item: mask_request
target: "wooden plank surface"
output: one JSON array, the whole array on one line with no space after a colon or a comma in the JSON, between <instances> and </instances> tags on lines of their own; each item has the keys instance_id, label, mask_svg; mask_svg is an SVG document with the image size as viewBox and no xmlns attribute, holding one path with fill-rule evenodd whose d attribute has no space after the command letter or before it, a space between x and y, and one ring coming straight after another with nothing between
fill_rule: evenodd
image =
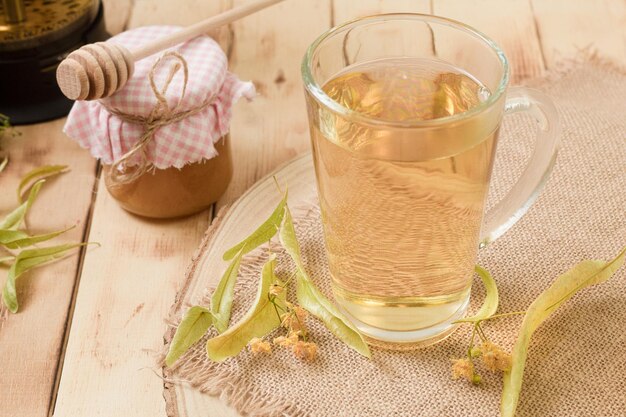
<instances>
[{"instance_id":1,"label":"wooden plank surface","mask_svg":"<svg viewBox=\"0 0 626 417\"><path fill-rule=\"evenodd\" d=\"M545 66L530 3L526 0L474 0L470 1L458 0L438 0L434 2L433 13L442 16L461 21L481 31L494 40L503 50L509 61L511 69L511 81L513 85L523 78L539 76L543 73Z\"/></svg>"},{"instance_id":2,"label":"wooden plank surface","mask_svg":"<svg viewBox=\"0 0 626 417\"><path fill-rule=\"evenodd\" d=\"M147 221L129 214L120 208L106 191L101 190L96 199L90 239L101 243L101 247L86 255L70 335L67 345L54 416L86 416L94 414L106 416L164 416L163 388L157 358L162 346L162 337L166 328L163 319L173 301L186 267L208 224L210 215L208 211L182 220L170 221Z\"/></svg>"},{"instance_id":3,"label":"wooden plank surface","mask_svg":"<svg viewBox=\"0 0 626 417\"><path fill-rule=\"evenodd\" d=\"M544 1L540 0L531 0L539 37L543 48L546 64L550 68L555 67L559 61L570 59L583 59L585 55L596 52L599 56L622 64L626 64L626 2L622 0L581 1L561 0Z\"/></svg>"},{"instance_id":4,"label":"wooden plank surface","mask_svg":"<svg viewBox=\"0 0 626 417\"><path fill-rule=\"evenodd\" d=\"M218 209L230 203L260 178L284 162L309 148L308 126L300 74L300 66L305 50L312 41L331 25L330 1L300 1L289 0L232 24L234 39L230 61L231 70L244 80L252 80L257 88L258 95L250 105L237 108L232 121L232 140L235 170L233 179L225 195L218 203ZM235 6L246 2L235 0Z\"/></svg>"},{"instance_id":5,"label":"wooden plank surface","mask_svg":"<svg viewBox=\"0 0 626 417\"><path fill-rule=\"evenodd\" d=\"M72 301L80 259L77 253L62 261L29 272L18 281L17 286L20 308L17 314L10 314L2 304L0 313L0 416L40 417L47 414L53 391L69 313ZM71 171L48 181L43 185L38 199L31 209L28 221L31 233L40 233L63 229L76 224L75 228L50 243L80 242L85 232L95 182L96 162L76 144L65 137L61 132L63 120L18 128L22 136L2 141L11 161L6 171L0 174L0 217L17 206L15 191L21 177L31 169L46 164L65 164L71 166ZM3 285L8 268L0 267L0 281ZM69 201L73 204L62 204Z\"/></svg>"},{"instance_id":6,"label":"wooden plank surface","mask_svg":"<svg viewBox=\"0 0 626 417\"><path fill-rule=\"evenodd\" d=\"M33 272L19 284L23 312L0 320L0 416L47 416L56 397L55 416L166 416L162 382L156 358L162 347L163 321L183 278L186 266L210 219L210 212L174 222L145 222L122 211L101 187L95 202L91 239L103 244L86 255L71 324L66 323L73 309L72 295L79 266L78 256ZM257 84L260 96L252 103L236 107L232 130L236 175L219 208L231 202L258 179L283 162L309 148L308 131L299 68L305 48L318 35L333 24L362 15L379 12L406 11L432 12L460 20L478 28L500 43L512 63L514 80L536 75L587 48L624 64L626 60L626 4L621 0L590 2L583 0L419 0L313 1L291 0L240 21L214 34L231 57L231 69L243 79L251 79ZM0 213L8 210L13 202L13 189L19 176L34 166L46 163L69 163L73 171L47 184L34 208L31 224L34 230L55 229L76 222L79 226L63 238L71 241L80 240L88 223L95 169L94 161L60 133L62 120L23 129L23 138L9 141L14 164L0 178ZM167 0L106 0L106 14L110 30L116 32L129 25L162 24L185 24L246 1L242 0L189 0L174 2ZM208 397L200 404L189 402L188 416L230 416L235 414L216 399ZM182 396L195 396L187 387L179 391ZM64 350L64 332L69 331L68 350ZM58 393L54 392L58 372L61 380ZM60 362L63 366L62 373L56 369Z\"/></svg>"}]
</instances>

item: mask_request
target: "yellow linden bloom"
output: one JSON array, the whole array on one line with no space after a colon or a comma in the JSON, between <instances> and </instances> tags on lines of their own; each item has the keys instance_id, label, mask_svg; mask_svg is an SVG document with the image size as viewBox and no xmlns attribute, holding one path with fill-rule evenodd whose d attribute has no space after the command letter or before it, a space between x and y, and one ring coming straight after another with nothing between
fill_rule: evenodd
<instances>
[{"instance_id":1,"label":"yellow linden bloom","mask_svg":"<svg viewBox=\"0 0 626 417\"><path fill-rule=\"evenodd\" d=\"M280 336L276 338L274 338L273 342L276 346L277 345L285 347L289 347L294 345L298 342L299 338L299 332L291 332L288 337L282 336Z\"/></svg>"},{"instance_id":2,"label":"yellow linden bloom","mask_svg":"<svg viewBox=\"0 0 626 417\"><path fill-rule=\"evenodd\" d=\"M310 342L298 341L292 348L293 353L297 358L302 359L309 361L313 361L316 357L317 353L317 344Z\"/></svg>"},{"instance_id":3,"label":"yellow linden bloom","mask_svg":"<svg viewBox=\"0 0 626 417\"><path fill-rule=\"evenodd\" d=\"M483 363L487 369L494 372L501 371L510 371L512 364L512 357L498 346L490 342L484 342L481 347Z\"/></svg>"},{"instance_id":4,"label":"yellow linden bloom","mask_svg":"<svg viewBox=\"0 0 626 417\"><path fill-rule=\"evenodd\" d=\"M270 343L259 338L254 338L250 341L249 345L251 350L253 354L257 354L262 353L266 354L271 353L271 345Z\"/></svg>"},{"instance_id":5,"label":"yellow linden bloom","mask_svg":"<svg viewBox=\"0 0 626 417\"><path fill-rule=\"evenodd\" d=\"M308 313L302 308L297 305L294 309L288 312L281 315L281 323L283 327L296 331L303 330L305 329L305 320Z\"/></svg>"},{"instance_id":6,"label":"yellow linden bloom","mask_svg":"<svg viewBox=\"0 0 626 417\"><path fill-rule=\"evenodd\" d=\"M467 358L461 358L452 360L452 375L455 380L461 377L472 383L476 384L480 383L480 377L474 373L474 366L472 362Z\"/></svg>"},{"instance_id":7,"label":"yellow linden bloom","mask_svg":"<svg viewBox=\"0 0 626 417\"><path fill-rule=\"evenodd\" d=\"M276 284L272 284L269 290L269 294L274 296L278 296L279 294L283 293L284 289L282 286Z\"/></svg>"},{"instance_id":8,"label":"yellow linden bloom","mask_svg":"<svg viewBox=\"0 0 626 417\"><path fill-rule=\"evenodd\" d=\"M299 306L296 306L293 311L294 311L297 317L302 324L304 324L305 321L308 316L308 312L303 308Z\"/></svg>"}]
</instances>

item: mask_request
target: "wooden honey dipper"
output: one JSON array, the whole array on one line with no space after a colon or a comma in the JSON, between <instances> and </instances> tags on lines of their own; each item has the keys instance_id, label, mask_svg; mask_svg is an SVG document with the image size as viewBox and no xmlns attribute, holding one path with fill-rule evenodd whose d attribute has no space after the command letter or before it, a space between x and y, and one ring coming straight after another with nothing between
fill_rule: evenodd
<instances>
[{"instance_id":1,"label":"wooden honey dipper","mask_svg":"<svg viewBox=\"0 0 626 417\"><path fill-rule=\"evenodd\" d=\"M168 48L203 34L209 30L227 24L284 0L258 0L251 3L230 10L197 23L163 38L157 40L132 51L119 44L102 42L86 45L72 52L59 64L56 74L57 82L63 94L71 100L93 100L108 97L123 87L133 74L135 62Z\"/></svg>"}]
</instances>

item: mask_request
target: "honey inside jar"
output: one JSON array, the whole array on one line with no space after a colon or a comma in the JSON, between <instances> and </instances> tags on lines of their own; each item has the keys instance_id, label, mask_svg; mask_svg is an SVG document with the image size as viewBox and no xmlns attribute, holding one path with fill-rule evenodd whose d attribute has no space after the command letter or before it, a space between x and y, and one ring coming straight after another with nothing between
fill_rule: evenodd
<instances>
[{"instance_id":1,"label":"honey inside jar","mask_svg":"<svg viewBox=\"0 0 626 417\"><path fill-rule=\"evenodd\" d=\"M126 183L113 181L111 173L111 165L104 166L104 177L106 186L109 192L125 210L138 215L153 218L171 218L189 215L205 209L218 200L224 193L232 177L233 169L229 135L225 135L215 145L218 155L213 158L188 164L181 168L151 169L133 181Z\"/></svg>"}]
</instances>

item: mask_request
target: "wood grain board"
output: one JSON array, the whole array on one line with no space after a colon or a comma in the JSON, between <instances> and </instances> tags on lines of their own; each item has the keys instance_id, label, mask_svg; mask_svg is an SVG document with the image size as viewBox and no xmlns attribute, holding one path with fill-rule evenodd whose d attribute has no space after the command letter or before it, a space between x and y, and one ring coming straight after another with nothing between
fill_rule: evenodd
<instances>
[{"instance_id":1,"label":"wood grain board","mask_svg":"<svg viewBox=\"0 0 626 417\"><path fill-rule=\"evenodd\" d=\"M184 280L185 270L214 214L212 210L185 219L166 222L149 222L123 212L98 183L96 161L61 133L63 120L19 128L23 136L5 141L12 162L0 178L0 214L15 206L14 190L21 175L37 165L65 163L73 170L45 184L29 223L34 231L54 230L76 223L76 227L59 241L93 240L103 245L28 274L18 285L22 308L17 315L4 314L0 321L0 416L38 417L111 416L165 416L164 384L156 357L163 347L164 320ZM372 0L288 0L281 4L243 19L212 33L228 54L232 72L255 82L260 96L251 103L239 103L235 109L232 130L235 175L227 193L217 205L217 209L232 203L246 190L278 166L309 149L308 128L300 78L300 63L305 50L314 38L333 25L360 16L382 12L407 11L437 14L466 22L495 39L502 46L511 63L514 80L540 75L560 62L592 51L626 65L626 3L621 0L588 1L584 0ZM147 24L188 24L247 1L238 0L105 0L106 25L112 33ZM182 415L219 417L237 415L218 399L201 395L184 386L176 388L175 397ZM235 231L231 231L233 241L238 239Z\"/></svg>"},{"instance_id":2,"label":"wood grain board","mask_svg":"<svg viewBox=\"0 0 626 417\"><path fill-rule=\"evenodd\" d=\"M19 314L11 314L2 306L0 310L0 416L40 416L47 411L53 396L64 340L71 315L74 294L80 269L80 258L77 251L75 255L44 268L36 269L20 280L17 287L20 306ZM55 244L81 241L87 233L96 172L96 162L73 142L68 141L61 132L62 120L20 128L21 136L3 142L3 148L9 154L10 162L5 172L0 175L0 213L4 214L17 206L16 189L22 175L36 167L45 164L66 164L71 166L71 171L49 180L44 184L28 218L28 224L33 233L41 233L64 229L76 223L75 228L55 240ZM7 268L0 268L3 283ZM63 202L70 202L63 210L57 209Z\"/></svg>"}]
</instances>

